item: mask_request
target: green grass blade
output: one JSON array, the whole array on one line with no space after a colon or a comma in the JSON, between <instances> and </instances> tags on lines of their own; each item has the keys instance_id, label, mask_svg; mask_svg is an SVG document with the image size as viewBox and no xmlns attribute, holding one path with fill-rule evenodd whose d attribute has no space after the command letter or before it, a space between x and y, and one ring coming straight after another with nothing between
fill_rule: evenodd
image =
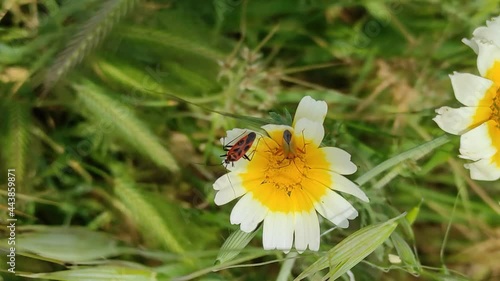
<instances>
[{"instance_id":1,"label":"green grass blade","mask_svg":"<svg viewBox=\"0 0 500 281\"><path fill-rule=\"evenodd\" d=\"M7 131L5 142L6 147L3 154L4 158L5 168L10 169L15 169L16 181L17 182L16 187L17 192L29 192L25 187L28 154L27 156L30 143L30 135L28 131L31 124L30 108L25 104L18 102L12 102L7 105L8 116L7 118L8 122Z\"/></svg>"},{"instance_id":2,"label":"green grass blade","mask_svg":"<svg viewBox=\"0 0 500 281\"><path fill-rule=\"evenodd\" d=\"M69 263L76 263L96 260L113 256L119 253L116 241L106 234L98 232L91 231L81 227L41 227L36 231L28 233L19 234L16 239L16 250L18 254L33 253L45 258L56 260ZM4 239L1 244L8 248Z\"/></svg>"},{"instance_id":3,"label":"green grass blade","mask_svg":"<svg viewBox=\"0 0 500 281\"><path fill-rule=\"evenodd\" d=\"M402 236L396 232L391 235L391 239L395 247L397 252L403 263L407 271L412 274L416 276L421 275L422 267L408 243L404 240Z\"/></svg>"},{"instance_id":4,"label":"green grass blade","mask_svg":"<svg viewBox=\"0 0 500 281\"><path fill-rule=\"evenodd\" d=\"M222 264L233 259L234 257L238 256L242 249L244 249L256 234L257 230L253 231L254 232L248 233L244 232L239 229L231 233L231 234L224 243L220 249L218 255L216 259L216 264Z\"/></svg>"},{"instance_id":5,"label":"green grass blade","mask_svg":"<svg viewBox=\"0 0 500 281\"><path fill-rule=\"evenodd\" d=\"M45 91L50 90L57 81L83 60L83 58L99 45L109 33L116 23L119 21L134 7L138 0L107 0L101 4L100 8L95 15L82 25L81 30L72 37L63 51L59 53L54 62L45 74L44 83L44 87Z\"/></svg>"},{"instance_id":6,"label":"green grass blade","mask_svg":"<svg viewBox=\"0 0 500 281\"><path fill-rule=\"evenodd\" d=\"M153 161L158 165L174 172L178 171L178 166L170 152L163 147L157 138L147 127L147 125L137 118L128 107L104 94L104 89L100 88L89 81L85 81L84 83L74 86L78 93L78 99L88 111L102 122L102 131L106 127L120 136Z\"/></svg>"},{"instance_id":7,"label":"green grass blade","mask_svg":"<svg viewBox=\"0 0 500 281\"><path fill-rule=\"evenodd\" d=\"M127 215L131 217L139 227L144 235L153 241L156 241L164 247L175 253L182 254L186 252L184 248L156 210L135 187L133 182L122 169L122 167L116 166L113 168L115 177L115 184L114 186L116 195L125 206L128 211Z\"/></svg>"},{"instance_id":8,"label":"green grass blade","mask_svg":"<svg viewBox=\"0 0 500 281\"><path fill-rule=\"evenodd\" d=\"M117 61L110 61L102 59L98 61L95 65L99 70L109 77L123 85L134 89L153 97L163 97L163 93L177 94L173 90L167 89L164 85L159 83L152 78L151 75L134 67L129 64L125 64Z\"/></svg>"},{"instance_id":9,"label":"green grass blade","mask_svg":"<svg viewBox=\"0 0 500 281\"><path fill-rule=\"evenodd\" d=\"M201 56L214 61L222 59L227 55L215 49L208 48L206 44L202 44L188 40L187 40L180 36L172 34L162 30L150 29L135 25L133 26L126 26L120 29L120 35L131 39L149 42L156 44L179 49Z\"/></svg>"},{"instance_id":10,"label":"green grass blade","mask_svg":"<svg viewBox=\"0 0 500 281\"><path fill-rule=\"evenodd\" d=\"M399 224L395 221L401 217L401 215L386 222L366 227L357 231L342 241L314 263L303 271L295 280L302 280L316 273L325 268L330 267L328 274L321 280L334 280L344 274L371 253L387 239Z\"/></svg>"},{"instance_id":11,"label":"green grass blade","mask_svg":"<svg viewBox=\"0 0 500 281\"><path fill-rule=\"evenodd\" d=\"M106 265L104 266L97 266L89 268L77 268L70 270L52 272L48 273L26 274L21 274L21 276L32 278L37 278L51 280L78 281L86 281L90 280L97 281L113 281L117 280L126 281L153 281L157 280L156 273L150 270L140 267L135 268L115 265Z\"/></svg>"},{"instance_id":12,"label":"green grass blade","mask_svg":"<svg viewBox=\"0 0 500 281\"><path fill-rule=\"evenodd\" d=\"M445 144L450 141L450 137L447 134L442 136L411 149L404 152L381 163L355 180L360 186L364 184L381 173L402 162L406 160L411 159L417 160L436 148L440 146Z\"/></svg>"}]
</instances>

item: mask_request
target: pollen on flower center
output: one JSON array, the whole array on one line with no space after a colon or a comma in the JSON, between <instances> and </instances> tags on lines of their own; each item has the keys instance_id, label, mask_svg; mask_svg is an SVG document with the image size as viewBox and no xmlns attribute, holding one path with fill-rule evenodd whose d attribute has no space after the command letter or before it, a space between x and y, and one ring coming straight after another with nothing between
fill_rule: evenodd
<instances>
[{"instance_id":1,"label":"pollen on flower center","mask_svg":"<svg viewBox=\"0 0 500 281\"><path fill-rule=\"evenodd\" d=\"M311 145L303 135L298 136L294 135L292 129L288 130L290 134L286 134L287 128L267 131L268 136L262 136L255 148L254 157L248 162L245 172L239 175L243 183L242 187L257 201L270 210L283 213L298 212L309 212L314 209L319 200L325 196L332 183L330 174L323 169L317 167L328 167L329 163L321 149L315 145Z\"/></svg>"},{"instance_id":2,"label":"pollen on flower center","mask_svg":"<svg viewBox=\"0 0 500 281\"><path fill-rule=\"evenodd\" d=\"M490 107L491 111L491 114L490 119L496 122L498 128L499 126L500 128L500 87L497 91L496 95L493 99L492 103Z\"/></svg>"},{"instance_id":3,"label":"pollen on flower center","mask_svg":"<svg viewBox=\"0 0 500 281\"><path fill-rule=\"evenodd\" d=\"M268 165L264 172L264 182L271 184L277 189L286 192L289 197L296 188L302 189L302 182L307 175L308 170L310 169L305 161L305 153L301 151L297 152L294 157L285 157L285 152L283 147L278 146L276 148L265 151L265 156L268 160Z\"/></svg>"}]
</instances>

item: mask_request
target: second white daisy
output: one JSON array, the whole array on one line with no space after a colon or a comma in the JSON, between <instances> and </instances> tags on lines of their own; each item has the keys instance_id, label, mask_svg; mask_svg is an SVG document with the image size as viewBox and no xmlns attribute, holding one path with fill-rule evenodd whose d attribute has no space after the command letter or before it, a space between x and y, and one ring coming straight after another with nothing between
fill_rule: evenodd
<instances>
[{"instance_id":1,"label":"second white daisy","mask_svg":"<svg viewBox=\"0 0 500 281\"><path fill-rule=\"evenodd\" d=\"M477 66L481 76L465 73L455 73L450 76L456 99L466 106L458 108L442 107L435 111L439 114L433 119L441 129L452 134L461 135L460 144L460 157L473 161L464 166L470 170L472 180L498 180L500 176L500 47L500 16L487 22L487 26L477 28L473 33L473 38L469 40L463 39L464 43L470 46L478 54Z\"/></svg>"}]
</instances>

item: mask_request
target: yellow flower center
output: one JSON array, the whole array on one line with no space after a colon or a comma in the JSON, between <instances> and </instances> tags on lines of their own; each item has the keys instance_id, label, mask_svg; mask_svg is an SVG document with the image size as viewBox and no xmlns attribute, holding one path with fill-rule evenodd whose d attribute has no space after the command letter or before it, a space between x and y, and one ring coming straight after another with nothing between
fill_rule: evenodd
<instances>
[{"instance_id":1,"label":"yellow flower center","mask_svg":"<svg viewBox=\"0 0 500 281\"><path fill-rule=\"evenodd\" d=\"M329 163L321 149L309 143L301 136L292 135L287 140L283 139L284 131L277 130L269 133L269 137L260 137L253 156L247 167L247 171L241 174L243 187L271 211L288 213L304 211L308 212L314 208L315 202L319 201L332 183L327 170L319 169L315 167L328 167Z\"/></svg>"},{"instance_id":2,"label":"yellow flower center","mask_svg":"<svg viewBox=\"0 0 500 281\"><path fill-rule=\"evenodd\" d=\"M500 86L497 90L495 97L493 98L491 106L490 105L491 113L490 120L491 120L495 121L498 128L500 129Z\"/></svg>"},{"instance_id":3,"label":"yellow flower center","mask_svg":"<svg viewBox=\"0 0 500 281\"><path fill-rule=\"evenodd\" d=\"M488 104L487 110L483 110L484 114L489 110L489 116L485 121L492 120L488 124L488 129L489 137L491 138L492 144L496 149L497 152L491 157L491 162L496 164L496 166L500 167L500 61L495 61L492 66L487 72L484 77L494 82L490 89L481 102L484 102ZM480 106L476 112L476 117L480 111L481 106L482 104L480 102Z\"/></svg>"},{"instance_id":4,"label":"yellow flower center","mask_svg":"<svg viewBox=\"0 0 500 281\"><path fill-rule=\"evenodd\" d=\"M498 84L500 83L500 61L495 61L492 66L486 73L485 78L486 78Z\"/></svg>"},{"instance_id":5,"label":"yellow flower center","mask_svg":"<svg viewBox=\"0 0 500 281\"><path fill-rule=\"evenodd\" d=\"M310 168L305 161L305 146L303 151L301 148L294 151L289 151L286 146L274 146L267 149L263 147L262 155L268 159L268 164L263 174L265 182L271 184L278 190L285 192L289 197L294 190L302 188L301 182L302 184L303 179L307 177L307 173Z\"/></svg>"},{"instance_id":6,"label":"yellow flower center","mask_svg":"<svg viewBox=\"0 0 500 281\"><path fill-rule=\"evenodd\" d=\"M495 121L497 127L500 129L500 112L499 114L500 106L500 61L495 61L490 69L486 73L485 78L489 79L489 80L493 81L493 85L488 91L483 101L489 102L489 108L491 111L490 115L488 119Z\"/></svg>"}]
</instances>

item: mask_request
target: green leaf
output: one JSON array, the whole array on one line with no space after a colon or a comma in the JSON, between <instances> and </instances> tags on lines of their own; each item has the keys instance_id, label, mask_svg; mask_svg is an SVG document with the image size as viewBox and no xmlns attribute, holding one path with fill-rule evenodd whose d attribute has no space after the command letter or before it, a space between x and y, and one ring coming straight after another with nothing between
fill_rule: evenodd
<instances>
[{"instance_id":1,"label":"green leaf","mask_svg":"<svg viewBox=\"0 0 500 281\"><path fill-rule=\"evenodd\" d=\"M117 61L110 61L102 59L98 61L95 65L101 72L127 87L128 88L132 88L148 95L155 97L162 97L161 93L174 93L172 90L168 89L163 85L154 80L151 75L144 71L140 71L139 69L135 68L129 64L125 64Z\"/></svg>"},{"instance_id":2,"label":"green leaf","mask_svg":"<svg viewBox=\"0 0 500 281\"><path fill-rule=\"evenodd\" d=\"M255 235L258 229L250 233L243 232L239 229L231 233L231 234L224 243L220 249L218 255L216 259L216 264L220 263L224 263L231 260L235 257L238 256L242 249L245 248Z\"/></svg>"},{"instance_id":3,"label":"green leaf","mask_svg":"<svg viewBox=\"0 0 500 281\"><path fill-rule=\"evenodd\" d=\"M53 280L80 281L112 281L119 280L124 281L128 280L133 281L152 281L157 280L155 272L147 269L126 267L122 266L111 266L107 265L105 266L100 266L88 268L78 268L70 270L52 272L50 273L22 274L21 276L32 278L39 278Z\"/></svg>"},{"instance_id":4,"label":"green leaf","mask_svg":"<svg viewBox=\"0 0 500 281\"><path fill-rule=\"evenodd\" d=\"M187 253L175 235L165 223L157 211L136 188L133 181L123 169L121 166L116 165L112 168L115 179L114 189L116 194L120 200L125 205L128 217L129 215L141 229L143 234L150 239L159 242L161 245L175 253L182 254Z\"/></svg>"},{"instance_id":5,"label":"green leaf","mask_svg":"<svg viewBox=\"0 0 500 281\"><path fill-rule=\"evenodd\" d=\"M406 160L411 159L417 160L436 148L447 143L451 140L447 134L442 136L411 149L397 155L381 163L366 173L355 180L360 186L367 182L373 178L381 173Z\"/></svg>"},{"instance_id":6,"label":"green leaf","mask_svg":"<svg viewBox=\"0 0 500 281\"><path fill-rule=\"evenodd\" d=\"M440 281L467 281L476 280L466 276L462 276L455 274L456 275L452 275L445 273L437 273L424 271L423 277L427 280ZM489 280L487 279L477 279L480 280Z\"/></svg>"},{"instance_id":7,"label":"green leaf","mask_svg":"<svg viewBox=\"0 0 500 281\"><path fill-rule=\"evenodd\" d=\"M418 205L413 208L406 214L405 219L400 220L399 222L399 226L401 229L404 236L408 238L410 241L414 242L415 240L415 235L413 231L412 225L413 223L416 219L419 213L421 204L422 204L423 200L418 204Z\"/></svg>"},{"instance_id":8,"label":"green leaf","mask_svg":"<svg viewBox=\"0 0 500 281\"><path fill-rule=\"evenodd\" d=\"M19 254L24 253L34 253L40 256L64 262L76 263L101 259L117 255L119 252L116 241L107 234L88 230L84 228L76 227L40 227L35 232L19 234L16 238L16 250ZM1 242L4 246L5 240Z\"/></svg>"},{"instance_id":9,"label":"green leaf","mask_svg":"<svg viewBox=\"0 0 500 281\"><path fill-rule=\"evenodd\" d=\"M365 7L368 11L371 14L375 17L380 20L382 20L382 22L376 24L382 25L380 26L383 27L389 23L391 19L393 11L392 11L388 8L384 2L370 1L365 1L364 3Z\"/></svg>"},{"instance_id":10,"label":"green leaf","mask_svg":"<svg viewBox=\"0 0 500 281\"><path fill-rule=\"evenodd\" d=\"M176 35L164 30L157 30L134 25L131 25L120 28L120 35L132 39L151 42L160 46L172 47L204 57L211 60L220 60L224 58L225 54L215 49L210 48L205 44L201 44L186 39L181 36Z\"/></svg>"},{"instance_id":11,"label":"green leaf","mask_svg":"<svg viewBox=\"0 0 500 281\"><path fill-rule=\"evenodd\" d=\"M8 131L5 137L5 150L3 150L4 162L7 169L15 169L16 180L17 182L16 186L17 192L22 192L29 193L29 186L26 186L27 167L29 148L31 139L28 130L31 125L31 120L30 109L28 105L20 102L11 102L7 104L7 113Z\"/></svg>"},{"instance_id":12,"label":"green leaf","mask_svg":"<svg viewBox=\"0 0 500 281\"><path fill-rule=\"evenodd\" d=\"M387 239L395 229L399 223L395 222L402 216L399 216L386 222L366 227L357 231L346 238L311 265L302 272L295 280L302 280L316 273L325 268L330 267L329 272L320 280L334 280L346 273L349 270L371 253Z\"/></svg>"},{"instance_id":13,"label":"green leaf","mask_svg":"<svg viewBox=\"0 0 500 281\"><path fill-rule=\"evenodd\" d=\"M89 81L84 81L83 83L74 86L78 93L78 99L86 109L91 112L94 117L101 121L100 127L103 132L111 131L115 132L158 165L164 167L173 172L180 170L171 153L163 147L157 138L142 121L138 119L128 107L104 94L104 89L101 88Z\"/></svg>"},{"instance_id":14,"label":"green leaf","mask_svg":"<svg viewBox=\"0 0 500 281\"><path fill-rule=\"evenodd\" d=\"M340 104L344 104L349 105L358 103L361 101L357 98L331 89L319 90L315 90L307 89L298 91L293 89L287 89L287 91L277 96L280 103L287 103L298 104L301 99L305 96L310 96L318 100L323 100L329 103Z\"/></svg>"},{"instance_id":15,"label":"green leaf","mask_svg":"<svg viewBox=\"0 0 500 281\"><path fill-rule=\"evenodd\" d=\"M285 116L275 112L269 112L269 115L272 121L272 124L276 124L283 125L291 126L292 124L292 118L288 119L289 114L288 111L285 111ZM288 112L288 116L287 114Z\"/></svg>"},{"instance_id":16,"label":"green leaf","mask_svg":"<svg viewBox=\"0 0 500 281\"><path fill-rule=\"evenodd\" d=\"M406 268L410 273L416 276L420 275L422 268L420 263L417 259L414 253L411 248L408 244L399 233L395 232L391 235L391 239L395 247L398 254Z\"/></svg>"},{"instance_id":17,"label":"green leaf","mask_svg":"<svg viewBox=\"0 0 500 281\"><path fill-rule=\"evenodd\" d=\"M21 61L26 57L29 52L29 48L26 46L13 46L3 43L5 42L0 42L0 63L3 64L15 64L20 62L18 61Z\"/></svg>"},{"instance_id":18,"label":"green leaf","mask_svg":"<svg viewBox=\"0 0 500 281\"><path fill-rule=\"evenodd\" d=\"M411 209L406 216L406 219L411 226L415 221L418 216L422 202L422 200L418 205Z\"/></svg>"}]
</instances>

